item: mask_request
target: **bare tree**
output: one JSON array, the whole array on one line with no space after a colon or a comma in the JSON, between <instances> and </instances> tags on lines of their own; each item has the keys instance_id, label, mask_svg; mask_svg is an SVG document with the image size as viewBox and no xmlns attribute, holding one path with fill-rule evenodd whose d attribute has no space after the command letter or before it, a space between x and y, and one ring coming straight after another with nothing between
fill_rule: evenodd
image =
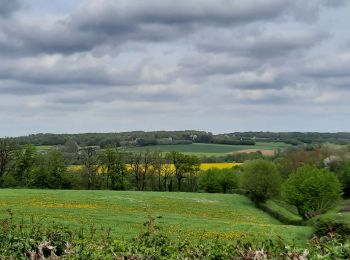
<instances>
[{"instance_id":1,"label":"bare tree","mask_svg":"<svg viewBox=\"0 0 350 260\"><path fill-rule=\"evenodd\" d=\"M162 172L163 170L162 178L163 176L162 180L163 186L165 191L171 191L173 190L173 186L172 183L175 169L172 164L168 161L166 160L162 166Z\"/></svg>"},{"instance_id":2,"label":"bare tree","mask_svg":"<svg viewBox=\"0 0 350 260\"><path fill-rule=\"evenodd\" d=\"M152 165L153 159L153 155L148 149L146 152L142 153L134 153L130 155L130 159L129 161L131 169L135 179L135 183L137 190L141 190L141 191L145 190L147 182L151 176L151 175L153 171Z\"/></svg>"},{"instance_id":3,"label":"bare tree","mask_svg":"<svg viewBox=\"0 0 350 260\"><path fill-rule=\"evenodd\" d=\"M141 190L140 179L141 179L142 163L142 153L131 153L129 157L129 163L131 170L131 174L134 175L134 179L137 190Z\"/></svg>"},{"instance_id":4,"label":"bare tree","mask_svg":"<svg viewBox=\"0 0 350 260\"><path fill-rule=\"evenodd\" d=\"M143 158L141 168L142 168L141 175L141 189L142 191L145 190L146 184L152 173L153 169L152 170L153 155L148 149L143 155L142 160Z\"/></svg>"},{"instance_id":5,"label":"bare tree","mask_svg":"<svg viewBox=\"0 0 350 260\"><path fill-rule=\"evenodd\" d=\"M98 169L98 158L95 147L85 147L81 149L79 153L79 157L81 161L84 165L86 170L87 178L87 188L90 189L96 185L96 177Z\"/></svg>"},{"instance_id":6,"label":"bare tree","mask_svg":"<svg viewBox=\"0 0 350 260\"><path fill-rule=\"evenodd\" d=\"M164 161L161 152L157 151L154 151L152 155L152 167L155 174L157 174L158 187L158 191L162 191L163 190L162 179L164 165Z\"/></svg>"}]
</instances>

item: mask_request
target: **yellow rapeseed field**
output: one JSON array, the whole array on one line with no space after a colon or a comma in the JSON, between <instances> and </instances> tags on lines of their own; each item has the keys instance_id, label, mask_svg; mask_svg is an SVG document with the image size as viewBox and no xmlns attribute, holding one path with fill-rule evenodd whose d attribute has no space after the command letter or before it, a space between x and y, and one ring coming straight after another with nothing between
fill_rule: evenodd
<instances>
[{"instance_id":1,"label":"yellow rapeseed field","mask_svg":"<svg viewBox=\"0 0 350 260\"><path fill-rule=\"evenodd\" d=\"M221 169L230 168L241 165L241 163L237 163L233 162L231 163L202 163L200 167L201 170L207 170L213 168Z\"/></svg>"},{"instance_id":2,"label":"yellow rapeseed field","mask_svg":"<svg viewBox=\"0 0 350 260\"><path fill-rule=\"evenodd\" d=\"M202 163L200 166L200 170L207 170L212 168L221 169L230 168L241 165L241 163L237 163L233 162L231 163ZM67 169L70 171L78 171L82 169L84 167L81 165L72 165L67 167ZM99 168L99 173L104 173L104 172L103 168ZM171 165L169 170L173 170L175 166ZM130 165L127 164L127 168L129 169L131 168Z\"/></svg>"}]
</instances>

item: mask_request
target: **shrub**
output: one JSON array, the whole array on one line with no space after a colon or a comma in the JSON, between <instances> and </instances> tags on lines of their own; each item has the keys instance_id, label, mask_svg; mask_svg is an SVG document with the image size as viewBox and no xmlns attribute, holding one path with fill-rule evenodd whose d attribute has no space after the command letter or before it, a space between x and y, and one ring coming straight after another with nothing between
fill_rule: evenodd
<instances>
[{"instance_id":1,"label":"shrub","mask_svg":"<svg viewBox=\"0 0 350 260\"><path fill-rule=\"evenodd\" d=\"M321 170L313 166L305 165L298 168L296 172L292 174L284 184L282 190L282 196L287 202L297 207L300 214L305 218L309 218L322 213L334 206L341 196L341 186L336 176L328 171L323 169Z\"/></svg>"},{"instance_id":2,"label":"shrub","mask_svg":"<svg viewBox=\"0 0 350 260\"><path fill-rule=\"evenodd\" d=\"M256 202L262 202L270 198L276 197L279 193L281 184L281 178L274 163L264 160L260 159L247 162L243 168L243 173L241 179L241 184L242 188L247 190L252 200Z\"/></svg>"},{"instance_id":3,"label":"shrub","mask_svg":"<svg viewBox=\"0 0 350 260\"><path fill-rule=\"evenodd\" d=\"M328 163L328 168L329 166L330 171L335 173L341 183L343 190L345 199L346 198L350 198L350 161L346 159L347 160L342 160L338 159L340 160L334 160Z\"/></svg>"},{"instance_id":4,"label":"shrub","mask_svg":"<svg viewBox=\"0 0 350 260\"><path fill-rule=\"evenodd\" d=\"M316 220L315 227L315 235L320 236L327 236L331 234L333 235L336 234L344 238L345 237L349 237L350 235L350 226L342 221L336 220L329 218L321 218Z\"/></svg>"},{"instance_id":5,"label":"shrub","mask_svg":"<svg viewBox=\"0 0 350 260\"><path fill-rule=\"evenodd\" d=\"M341 237L337 235L319 237L315 237L303 248L287 245L282 239L265 241L255 240L241 240L225 241L218 237L214 239L202 239L197 242L193 241L193 235L184 240L171 239L162 233L161 229L155 225L154 220L149 213L145 228L135 239L114 239L110 229L101 227L101 231L93 227L77 230L54 224L43 224L34 220L28 225L14 221L10 210L10 218L0 220L0 259L160 259L279 259L350 259L350 242L348 237Z\"/></svg>"}]
</instances>

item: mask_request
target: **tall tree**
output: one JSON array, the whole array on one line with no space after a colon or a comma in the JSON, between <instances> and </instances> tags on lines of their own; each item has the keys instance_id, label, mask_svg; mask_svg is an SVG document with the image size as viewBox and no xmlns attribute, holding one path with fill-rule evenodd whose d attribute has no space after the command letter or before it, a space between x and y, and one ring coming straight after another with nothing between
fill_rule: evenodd
<instances>
[{"instance_id":1,"label":"tall tree","mask_svg":"<svg viewBox=\"0 0 350 260\"><path fill-rule=\"evenodd\" d=\"M51 149L45 154L38 154L37 159L35 165L33 169L30 173L28 187L44 188L55 189L60 189L66 187L68 181L63 177L66 172L66 166L64 160L63 155L60 151L55 149Z\"/></svg>"},{"instance_id":2,"label":"tall tree","mask_svg":"<svg viewBox=\"0 0 350 260\"><path fill-rule=\"evenodd\" d=\"M0 141L0 178L3 177L6 172L7 172L9 164L13 160L16 149L17 151L17 146L11 139L5 138L1 138Z\"/></svg>"},{"instance_id":3,"label":"tall tree","mask_svg":"<svg viewBox=\"0 0 350 260\"><path fill-rule=\"evenodd\" d=\"M123 154L119 152L116 149L108 148L101 154L100 159L101 165L104 169L106 173L106 183L107 189L120 190L124 190L125 188L125 175L127 170L124 162L124 158Z\"/></svg>"},{"instance_id":4,"label":"tall tree","mask_svg":"<svg viewBox=\"0 0 350 260\"><path fill-rule=\"evenodd\" d=\"M246 162L243 167L243 173L241 177L241 184L244 189L248 191L251 198L254 202L258 203L263 202L268 199L279 195L281 183L282 181L278 171L274 163L264 160L260 159Z\"/></svg>"},{"instance_id":5,"label":"tall tree","mask_svg":"<svg viewBox=\"0 0 350 260\"><path fill-rule=\"evenodd\" d=\"M11 173L16 182L18 186L29 186L29 182L31 173L38 159L38 154L36 149L35 146L31 145L26 145L16 152L16 157Z\"/></svg>"},{"instance_id":6,"label":"tall tree","mask_svg":"<svg viewBox=\"0 0 350 260\"><path fill-rule=\"evenodd\" d=\"M190 185L190 189L194 189L195 182L194 179L196 175L196 174L199 170L200 165L200 161L196 156L186 155L180 153L175 151L172 151L166 155L166 158L173 164L175 169L174 171L174 175L177 180L178 187L178 191L182 191L182 180L186 178L187 173L190 180L189 185Z\"/></svg>"}]
</instances>

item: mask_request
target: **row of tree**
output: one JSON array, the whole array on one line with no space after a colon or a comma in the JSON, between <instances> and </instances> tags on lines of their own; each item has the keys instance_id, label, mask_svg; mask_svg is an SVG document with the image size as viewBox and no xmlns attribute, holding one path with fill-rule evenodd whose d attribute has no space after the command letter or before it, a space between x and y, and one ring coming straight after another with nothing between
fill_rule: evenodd
<instances>
[{"instance_id":1,"label":"row of tree","mask_svg":"<svg viewBox=\"0 0 350 260\"><path fill-rule=\"evenodd\" d=\"M350 133L326 133L280 132L239 132L215 135L209 132L192 130L186 130L184 131L159 131L147 132L141 131L114 133L95 133L73 134L36 134L27 136L23 136L14 138L15 141L21 144L46 145L63 145L67 140L72 139L76 141L81 146L100 146L104 148L111 145L118 146L137 145L142 146L146 145L163 144L192 143L193 142L204 143L241 144L254 145L256 141L269 142L283 142L295 145L304 144L318 144L328 142L339 144L350 144Z\"/></svg>"},{"instance_id":2,"label":"row of tree","mask_svg":"<svg viewBox=\"0 0 350 260\"><path fill-rule=\"evenodd\" d=\"M200 166L200 160L195 156L187 155L176 152L171 152L164 155L156 151L153 152L147 151L143 153L124 153L114 148L108 148L101 151L95 147L89 147L79 148L75 155L77 161L82 166L75 169L69 168L66 162L65 157L70 155L70 151L55 149L51 149L47 152L43 153L38 152L34 146L28 145L21 146L17 145L9 139L0 139L0 183L2 187L64 188L85 189L139 190L176 191L198 191L197 179Z\"/></svg>"}]
</instances>

